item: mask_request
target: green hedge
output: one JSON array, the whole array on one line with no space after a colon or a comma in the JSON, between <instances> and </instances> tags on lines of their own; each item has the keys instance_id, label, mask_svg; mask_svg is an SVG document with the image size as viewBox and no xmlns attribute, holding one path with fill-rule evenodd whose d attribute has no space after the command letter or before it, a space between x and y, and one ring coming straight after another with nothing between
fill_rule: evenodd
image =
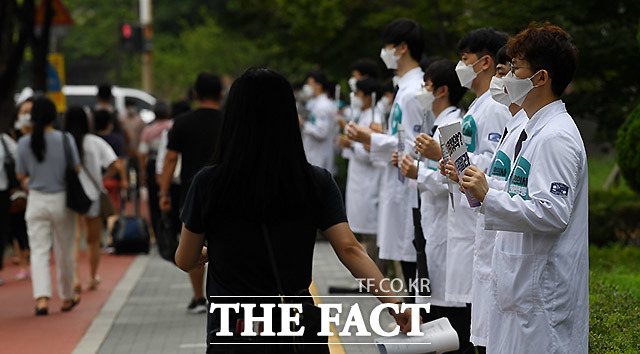
<instances>
[{"instance_id":1,"label":"green hedge","mask_svg":"<svg viewBox=\"0 0 640 354\"><path fill-rule=\"evenodd\" d=\"M619 129L616 144L617 158L622 174L630 187L640 194L640 108L639 104L629 115L624 123Z\"/></svg>"}]
</instances>

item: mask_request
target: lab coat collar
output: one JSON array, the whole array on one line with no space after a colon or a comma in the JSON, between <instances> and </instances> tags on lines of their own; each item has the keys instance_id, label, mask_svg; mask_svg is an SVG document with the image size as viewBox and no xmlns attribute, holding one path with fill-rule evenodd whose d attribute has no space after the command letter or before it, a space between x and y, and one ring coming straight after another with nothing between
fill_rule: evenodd
<instances>
[{"instance_id":1,"label":"lab coat collar","mask_svg":"<svg viewBox=\"0 0 640 354\"><path fill-rule=\"evenodd\" d=\"M446 108L436 117L436 119L434 123L436 124L440 121L441 121L446 117L453 112L457 110L457 107L453 106L450 106Z\"/></svg>"},{"instance_id":2,"label":"lab coat collar","mask_svg":"<svg viewBox=\"0 0 640 354\"><path fill-rule=\"evenodd\" d=\"M479 97L478 97L473 101L469 107L469 111L470 110L476 105L480 105L486 100L490 97L491 97L490 90L487 90L486 92Z\"/></svg>"},{"instance_id":3,"label":"lab coat collar","mask_svg":"<svg viewBox=\"0 0 640 354\"><path fill-rule=\"evenodd\" d=\"M399 78L398 83L398 88L401 89L408 83L414 80L419 79L417 80L422 80L424 73L420 67L419 66L407 72L401 77Z\"/></svg>"},{"instance_id":4,"label":"lab coat collar","mask_svg":"<svg viewBox=\"0 0 640 354\"><path fill-rule=\"evenodd\" d=\"M566 113L566 108L564 102L559 99L543 107L534 114L525 125L525 131L528 137L531 137L543 128L547 124L550 119L559 114Z\"/></svg>"}]
</instances>

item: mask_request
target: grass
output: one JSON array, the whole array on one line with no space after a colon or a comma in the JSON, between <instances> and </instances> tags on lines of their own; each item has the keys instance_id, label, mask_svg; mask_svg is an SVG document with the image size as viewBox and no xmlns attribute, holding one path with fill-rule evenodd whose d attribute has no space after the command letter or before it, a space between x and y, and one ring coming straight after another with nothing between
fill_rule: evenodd
<instances>
[{"instance_id":1,"label":"grass","mask_svg":"<svg viewBox=\"0 0 640 354\"><path fill-rule=\"evenodd\" d=\"M640 353L640 248L634 247L625 247L618 244L602 248L590 246L590 318L589 351L593 353Z\"/></svg>"},{"instance_id":2,"label":"grass","mask_svg":"<svg viewBox=\"0 0 640 354\"><path fill-rule=\"evenodd\" d=\"M595 158L588 158L589 182L589 190L601 190L616 163L615 157L597 157ZM620 173L617 180L612 187L613 189L630 190L621 174Z\"/></svg>"}]
</instances>

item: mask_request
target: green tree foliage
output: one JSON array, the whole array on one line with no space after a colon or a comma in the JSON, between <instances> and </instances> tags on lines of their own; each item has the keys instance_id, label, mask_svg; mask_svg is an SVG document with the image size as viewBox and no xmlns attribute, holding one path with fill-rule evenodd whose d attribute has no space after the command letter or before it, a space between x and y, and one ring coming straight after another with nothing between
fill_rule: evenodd
<instances>
[{"instance_id":1,"label":"green tree foliage","mask_svg":"<svg viewBox=\"0 0 640 354\"><path fill-rule=\"evenodd\" d=\"M180 98L193 83L199 72L206 71L222 74L237 75L250 66L260 64L262 54L252 42L238 34L225 31L219 26L213 18L205 16L201 24L191 28L187 27L182 30L177 38L171 35L160 33L155 38L154 72L156 93L163 97Z\"/></svg>"},{"instance_id":2,"label":"green tree foliage","mask_svg":"<svg viewBox=\"0 0 640 354\"><path fill-rule=\"evenodd\" d=\"M616 144L616 148L618 163L625 179L631 188L638 193L640 193L640 105L638 105L631 113L619 130Z\"/></svg>"},{"instance_id":3,"label":"green tree foliage","mask_svg":"<svg viewBox=\"0 0 640 354\"><path fill-rule=\"evenodd\" d=\"M157 93L175 95L173 84L178 76L192 77L196 71L206 68L220 74L236 74L249 65L265 65L281 72L293 81L300 81L306 72L319 68L325 70L333 80L345 80L349 77L351 62L360 57L378 58L382 33L386 25L397 17L409 17L419 22L425 30L426 55L457 59L457 40L467 31L482 26L492 26L513 35L525 28L532 21L553 23L562 26L571 34L579 51L580 64L573 84L564 99L570 112L576 117L592 119L600 123L599 136L610 141L624 119L638 102L640 71L635 67L640 61L640 52L636 38L640 3L635 0L615 0L605 3L595 0L532 0L525 2L499 2L486 0L250 0L154 0L154 75ZM68 67L72 67L86 57L101 58L110 65L124 61L120 84L137 86L139 81L138 68L139 58L123 53L118 61L119 27L120 21L137 19L138 0L64 0L76 22L64 42ZM116 70L112 67L111 76L116 77Z\"/></svg>"}]
</instances>

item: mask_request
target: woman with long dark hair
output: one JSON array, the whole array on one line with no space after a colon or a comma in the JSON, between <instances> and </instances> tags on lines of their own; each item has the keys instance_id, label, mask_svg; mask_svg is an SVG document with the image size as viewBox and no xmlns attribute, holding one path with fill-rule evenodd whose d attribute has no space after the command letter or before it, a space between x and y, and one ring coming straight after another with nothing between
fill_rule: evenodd
<instances>
[{"instance_id":1,"label":"woman with long dark hair","mask_svg":"<svg viewBox=\"0 0 640 354\"><path fill-rule=\"evenodd\" d=\"M75 213L66 207L65 167L69 162L78 171L80 162L75 142L70 134L65 134L55 129L54 124L57 115L55 106L49 98L41 97L34 100L31 116L33 123L33 134L21 137L18 143L17 177L29 192L25 216L31 253L33 295L36 300L36 315L48 315L48 304L52 292L49 265L50 250L53 246L58 279L58 292L63 301L61 311L69 311L78 303L73 297L73 274L74 270L73 245ZM65 139L71 151L71 161L66 161L63 139Z\"/></svg>"},{"instance_id":2,"label":"woman with long dark hair","mask_svg":"<svg viewBox=\"0 0 640 354\"><path fill-rule=\"evenodd\" d=\"M175 260L180 269L190 271L208 260L207 296L233 296L241 295L260 296L280 294L268 249L272 249L284 295L297 295L306 292L310 285L314 244L317 230L322 229L341 261L355 277L372 279L375 286L371 289L385 303L399 302L386 283L381 281L383 276L356 239L348 225L340 192L331 175L327 170L309 164L304 152L293 91L288 81L281 75L268 69L250 68L233 83L227 99L221 134L213 165L202 169L193 179L182 213L183 229ZM209 313L208 330L208 344L216 339L215 332L220 329L220 319L216 312ZM410 311L394 315L403 332L408 330ZM278 352L278 346L260 348L260 352ZM224 352L224 348L213 345L209 352ZM328 352L326 345L317 352ZM206 238L209 247L202 247ZM237 323L232 321L232 331Z\"/></svg>"},{"instance_id":3,"label":"woman with long dark hair","mask_svg":"<svg viewBox=\"0 0 640 354\"><path fill-rule=\"evenodd\" d=\"M103 221L100 208L100 194L102 187L103 175L102 170L107 169L106 175L116 174L121 167L114 151L105 140L93 134L88 134L89 128L87 114L82 107L72 107L67 112L65 118L65 130L72 135L79 152L82 167L79 174L79 179L88 197L92 200L92 204L86 215L77 217L74 256L75 265L74 280L74 291L76 299L81 290L81 286L78 268L79 249L81 225L86 226L85 236L87 245L89 264L89 290L95 290L100 281L97 271L100 258L100 245Z\"/></svg>"}]
</instances>

